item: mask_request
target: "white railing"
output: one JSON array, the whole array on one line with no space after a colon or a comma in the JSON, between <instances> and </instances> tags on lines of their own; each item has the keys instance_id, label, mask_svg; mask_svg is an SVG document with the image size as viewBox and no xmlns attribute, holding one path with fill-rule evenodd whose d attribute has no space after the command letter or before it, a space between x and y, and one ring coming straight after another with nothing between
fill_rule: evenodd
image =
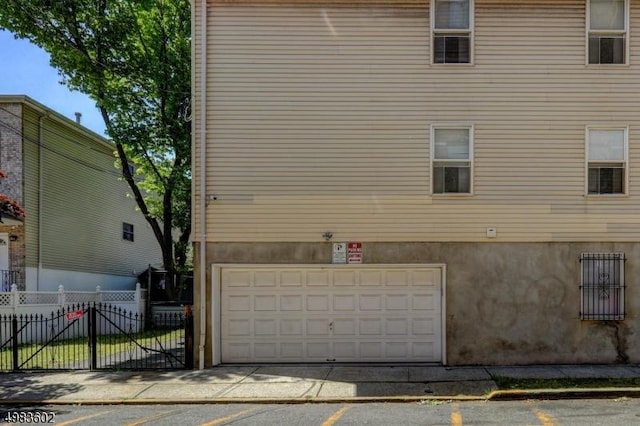
<instances>
[{"instance_id":1,"label":"white railing","mask_svg":"<svg viewBox=\"0 0 640 426\"><path fill-rule=\"evenodd\" d=\"M106 303L126 310L130 312L144 314L148 291L141 288L138 282L134 291L102 291L99 285L95 291L65 291L61 284L56 292L40 292L18 291L17 285L11 285L11 292L0 292L0 315L9 314L44 314L74 305L94 303Z\"/></svg>"}]
</instances>

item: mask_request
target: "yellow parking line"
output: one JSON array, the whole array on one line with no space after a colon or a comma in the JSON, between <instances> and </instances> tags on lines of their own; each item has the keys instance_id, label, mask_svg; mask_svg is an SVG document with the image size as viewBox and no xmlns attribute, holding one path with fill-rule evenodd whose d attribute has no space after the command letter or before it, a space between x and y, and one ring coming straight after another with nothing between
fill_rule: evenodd
<instances>
[{"instance_id":1,"label":"yellow parking line","mask_svg":"<svg viewBox=\"0 0 640 426\"><path fill-rule=\"evenodd\" d=\"M451 425L454 426L462 426L462 416L459 410L459 406L457 403L452 405L453 412L451 414Z\"/></svg>"},{"instance_id":2,"label":"yellow parking line","mask_svg":"<svg viewBox=\"0 0 640 426\"><path fill-rule=\"evenodd\" d=\"M213 426L218 425L222 423L236 418L246 414L250 412L255 411L258 407L254 407L234 414L219 418L213 420L209 422L201 424L200 426Z\"/></svg>"},{"instance_id":3,"label":"yellow parking line","mask_svg":"<svg viewBox=\"0 0 640 426\"><path fill-rule=\"evenodd\" d=\"M335 424L344 414L347 410L351 408L352 407L347 405L343 407L337 411L323 422L321 426L331 426Z\"/></svg>"},{"instance_id":4,"label":"yellow parking line","mask_svg":"<svg viewBox=\"0 0 640 426\"><path fill-rule=\"evenodd\" d=\"M545 413L537 409L536 414L537 418L540 420L543 426L555 426L555 423L553 418Z\"/></svg>"},{"instance_id":5,"label":"yellow parking line","mask_svg":"<svg viewBox=\"0 0 640 426\"><path fill-rule=\"evenodd\" d=\"M80 422L85 420L103 415L110 413L112 410L96 413L78 418L69 420L64 422L56 423L57 426L65 426Z\"/></svg>"},{"instance_id":6,"label":"yellow parking line","mask_svg":"<svg viewBox=\"0 0 640 426\"><path fill-rule=\"evenodd\" d=\"M172 410L163 412L155 415L153 416L142 418L136 421L127 424L124 426L137 426L153 421L157 420L161 418L169 416L177 412L183 411L185 410L179 409L175 409L177 410Z\"/></svg>"}]
</instances>

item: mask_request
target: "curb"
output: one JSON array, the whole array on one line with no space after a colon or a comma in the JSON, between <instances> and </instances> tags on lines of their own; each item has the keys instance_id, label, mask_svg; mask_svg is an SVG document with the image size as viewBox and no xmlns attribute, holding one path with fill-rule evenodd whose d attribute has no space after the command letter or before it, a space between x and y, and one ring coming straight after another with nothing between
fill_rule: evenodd
<instances>
[{"instance_id":1,"label":"curb","mask_svg":"<svg viewBox=\"0 0 640 426\"><path fill-rule=\"evenodd\" d=\"M625 397L630 398L640 398L640 388L589 388L587 389L540 389L524 390L520 389L508 390L499 390L491 392L485 399L489 401L504 401L515 400L538 399L556 400L561 399L612 399Z\"/></svg>"},{"instance_id":2,"label":"curb","mask_svg":"<svg viewBox=\"0 0 640 426\"><path fill-rule=\"evenodd\" d=\"M545 400L578 399L603 399L628 398L640 398L640 388L592 388L590 389L532 389L528 390L518 389L493 391L487 395L480 396L460 395L438 396L382 396L360 397L334 397L296 398L235 397L231 398L183 399L170 401L158 399L115 399L111 400L97 399L24 399L4 400L0 402L1 406L74 405L100 406L105 405L178 405L231 404L317 404L340 403L440 403L453 402L494 401Z\"/></svg>"},{"instance_id":3,"label":"curb","mask_svg":"<svg viewBox=\"0 0 640 426\"><path fill-rule=\"evenodd\" d=\"M214 404L316 404L339 403L416 403L433 401L438 402L461 401L487 401L486 396L477 396L457 395L455 396L398 396L376 397L333 397L311 398L264 398L260 397L252 398L220 398L198 399L184 399L171 401L156 399L131 399L109 400L93 400L89 399L75 400L50 399L34 400L5 400L0 403L3 406L50 405L191 405Z\"/></svg>"}]
</instances>

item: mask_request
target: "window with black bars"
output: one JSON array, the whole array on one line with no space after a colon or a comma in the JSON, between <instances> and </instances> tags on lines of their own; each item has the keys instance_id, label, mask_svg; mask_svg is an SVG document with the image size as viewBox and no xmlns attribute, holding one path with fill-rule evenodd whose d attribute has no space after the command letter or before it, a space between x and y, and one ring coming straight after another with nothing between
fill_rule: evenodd
<instances>
[{"instance_id":1,"label":"window with black bars","mask_svg":"<svg viewBox=\"0 0 640 426\"><path fill-rule=\"evenodd\" d=\"M581 282L580 286L581 300L580 319L585 320L623 320L625 316L625 280L624 267L626 259L624 253L582 253L580 257L581 271Z\"/></svg>"}]
</instances>

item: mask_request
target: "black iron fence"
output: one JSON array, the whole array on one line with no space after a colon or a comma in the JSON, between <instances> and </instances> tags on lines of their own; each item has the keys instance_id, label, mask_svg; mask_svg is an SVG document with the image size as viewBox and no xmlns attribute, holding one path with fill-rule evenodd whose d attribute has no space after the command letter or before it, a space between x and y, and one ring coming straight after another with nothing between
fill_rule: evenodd
<instances>
[{"instance_id":1,"label":"black iron fence","mask_svg":"<svg viewBox=\"0 0 640 426\"><path fill-rule=\"evenodd\" d=\"M193 369L193 318L189 309L179 313L175 312L157 314L150 318L107 304L96 303L71 306L49 314L0 315L0 370L12 370L91 369Z\"/></svg>"}]
</instances>

